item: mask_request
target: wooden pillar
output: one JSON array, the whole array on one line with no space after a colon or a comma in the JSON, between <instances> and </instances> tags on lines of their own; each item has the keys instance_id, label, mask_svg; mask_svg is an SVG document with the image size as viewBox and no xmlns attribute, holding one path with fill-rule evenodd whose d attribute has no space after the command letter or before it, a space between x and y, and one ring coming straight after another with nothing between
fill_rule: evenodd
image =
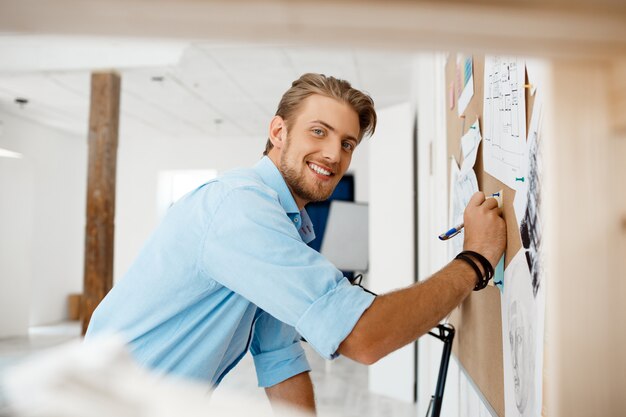
<instances>
[{"instance_id":1,"label":"wooden pillar","mask_svg":"<svg viewBox=\"0 0 626 417\"><path fill-rule=\"evenodd\" d=\"M116 162L117 154L121 80L118 74L112 72L92 73L91 84L91 98L88 143L89 154L88 161L88 176L84 279L84 293L82 298L81 315L83 335L87 328L93 311L112 287L113 275L114 228L115 208Z\"/></svg>"}]
</instances>

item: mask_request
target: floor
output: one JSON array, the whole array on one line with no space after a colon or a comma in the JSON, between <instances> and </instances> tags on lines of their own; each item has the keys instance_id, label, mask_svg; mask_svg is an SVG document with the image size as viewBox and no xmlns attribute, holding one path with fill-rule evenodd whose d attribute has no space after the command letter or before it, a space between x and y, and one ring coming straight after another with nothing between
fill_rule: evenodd
<instances>
[{"instance_id":1,"label":"floor","mask_svg":"<svg viewBox=\"0 0 626 417\"><path fill-rule=\"evenodd\" d=\"M4 369L18 363L29 356L30 354L44 350L78 338L80 334L80 326L78 322L66 322L50 326L36 327L31 327L28 337L20 337L0 339L0 380ZM6 410L2 390L0 390L0 417L6 416Z\"/></svg>"},{"instance_id":2,"label":"floor","mask_svg":"<svg viewBox=\"0 0 626 417\"><path fill-rule=\"evenodd\" d=\"M417 416L417 405L369 393L368 388L368 372L367 367L342 357L330 362L321 358L305 344L308 358L312 368L311 376L315 387L318 416L357 416L361 417L376 416ZM80 328L78 322L68 322L56 325L32 328L28 337L0 339L0 377L5 368L19 362L30 354L79 338ZM257 387L255 371L251 357L247 355L241 362L223 381L212 397L212 401L220 401L233 391L248 398L258 398L269 410L270 404L265 398L264 390ZM0 417L7 415L3 408L2 393L0 389Z\"/></svg>"}]
</instances>

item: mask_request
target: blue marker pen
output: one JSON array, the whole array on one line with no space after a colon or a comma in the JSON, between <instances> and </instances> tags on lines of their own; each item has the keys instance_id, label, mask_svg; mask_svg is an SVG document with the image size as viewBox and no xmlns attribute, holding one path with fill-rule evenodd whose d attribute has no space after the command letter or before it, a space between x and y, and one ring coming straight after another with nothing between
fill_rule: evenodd
<instances>
[{"instance_id":1,"label":"blue marker pen","mask_svg":"<svg viewBox=\"0 0 626 417\"><path fill-rule=\"evenodd\" d=\"M450 229L444 233L440 235L439 234L439 239L442 240L447 240L455 236L460 233L464 226L464 223L460 223L460 224Z\"/></svg>"},{"instance_id":2,"label":"blue marker pen","mask_svg":"<svg viewBox=\"0 0 626 417\"><path fill-rule=\"evenodd\" d=\"M464 223L460 223L460 224L439 235L438 238L445 241L455 236L461 232L464 227ZM498 202L498 207L502 208L502 201L501 194L502 196L502 191L491 194L488 198L495 198Z\"/></svg>"}]
</instances>

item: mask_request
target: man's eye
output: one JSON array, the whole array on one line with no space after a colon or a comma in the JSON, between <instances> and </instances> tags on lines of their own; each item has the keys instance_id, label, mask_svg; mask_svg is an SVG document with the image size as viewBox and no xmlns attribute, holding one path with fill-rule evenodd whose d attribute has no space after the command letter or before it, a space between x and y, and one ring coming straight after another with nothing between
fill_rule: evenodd
<instances>
[{"instance_id":1,"label":"man's eye","mask_svg":"<svg viewBox=\"0 0 626 417\"><path fill-rule=\"evenodd\" d=\"M343 145L344 149L352 151L353 149L354 151L354 145L350 142L344 142Z\"/></svg>"},{"instance_id":2,"label":"man's eye","mask_svg":"<svg viewBox=\"0 0 626 417\"><path fill-rule=\"evenodd\" d=\"M317 135L318 136L323 136L324 134L324 133L323 129L319 128L316 128L312 129L313 134Z\"/></svg>"}]
</instances>

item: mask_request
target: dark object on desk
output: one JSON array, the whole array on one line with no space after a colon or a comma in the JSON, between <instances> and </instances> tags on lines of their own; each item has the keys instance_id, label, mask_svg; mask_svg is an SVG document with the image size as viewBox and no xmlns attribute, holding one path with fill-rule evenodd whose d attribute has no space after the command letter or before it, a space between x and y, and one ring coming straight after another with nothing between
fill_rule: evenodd
<instances>
[{"instance_id":1,"label":"dark object on desk","mask_svg":"<svg viewBox=\"0 0 626 417\"><path fill-rule=\"evenodd\" d=\"M436 388L435 393L432 397L425 417L438 417L440 416L445 386L448 368L455 331L454 327L448 323L436 326L440 333L434 333L433 331L427 332L431 335L439 339L444 343Z\"/></svg>"}]
</instances>

